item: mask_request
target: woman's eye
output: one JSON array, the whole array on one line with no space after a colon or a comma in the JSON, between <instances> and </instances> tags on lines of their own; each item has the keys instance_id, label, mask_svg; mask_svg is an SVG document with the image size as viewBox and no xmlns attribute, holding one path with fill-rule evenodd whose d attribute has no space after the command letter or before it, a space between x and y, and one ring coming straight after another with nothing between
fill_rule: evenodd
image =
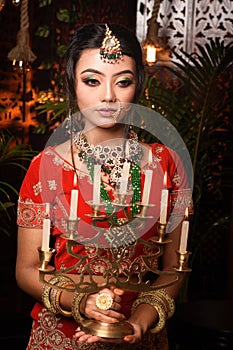
<instances>
[{"instance_id":1,"label":"woman's eye","mask_svg":"<svg viewBox=\"0 0 233 350\"><path fill-rule=\"evenodd\" d=\"M91 86L96 86L100 83L99 82L97 79L93 78L85 78L82 80L86 85Z\"/></svg>"},{"instance_id":2,"label":"woman's eye","mask_svg":"<svg viewBox=\"0 0 233 350\"><path fill-rule=\"evenodd\" d=\"M127 87L132 84L133 84L133 81L131 79L128 78L120 80L117 84L118 85L121 87Z\"/></svg>"}]
</instances>

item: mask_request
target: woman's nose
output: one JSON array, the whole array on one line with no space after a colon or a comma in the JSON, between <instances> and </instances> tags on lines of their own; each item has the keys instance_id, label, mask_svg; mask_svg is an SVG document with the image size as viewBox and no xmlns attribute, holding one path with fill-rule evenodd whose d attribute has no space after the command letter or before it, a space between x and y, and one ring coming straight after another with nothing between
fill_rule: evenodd
<instances>
[{"instance_id":1,"label":"woman's nose","mask_svg":"<svg viewBox=\"0 0 233 350\"><path fill-rule=\"evenodd\" d=\"M116 102L116 96L113 86L111 84L107 84L105 85L104 85L102 90L101 93L101 102Z\"/></svg>"}]
</instances>

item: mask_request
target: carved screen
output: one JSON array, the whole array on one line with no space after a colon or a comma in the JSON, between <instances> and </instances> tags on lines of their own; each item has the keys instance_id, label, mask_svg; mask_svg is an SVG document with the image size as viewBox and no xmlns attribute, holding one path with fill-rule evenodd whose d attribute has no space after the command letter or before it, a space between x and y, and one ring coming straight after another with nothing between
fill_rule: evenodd
<instances>
[{"instance_id":1,"label":"carved screen","mask_svg":"<svg viewBox=\"0 0 233 350\"><path fill-rule=\"evenodd\" d=\"M197 51L196 44L204 45L209 39L218 37L226 43L233 40L233 0L160 0L160 6L157 20L159 24L160 28L158 33L160 37L164 39L170 49L181 49L189 53ZM138 0L137 5L137 36L141 43L146 38L147 28L147 21L151 16L153 8L154 2L153 0Z\"/></svg>"}]
</instances>

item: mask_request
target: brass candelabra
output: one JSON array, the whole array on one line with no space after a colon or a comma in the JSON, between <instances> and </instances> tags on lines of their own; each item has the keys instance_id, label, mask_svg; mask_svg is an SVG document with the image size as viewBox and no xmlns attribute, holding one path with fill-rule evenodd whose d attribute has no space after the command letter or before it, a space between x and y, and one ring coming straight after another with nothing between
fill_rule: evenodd
<instances>
[{"instance_id":1,"label":"brass candelabra","mask_svg":"<svg viewBox=\"0 0 233 350\"><path fill-rule=\"evenodd\" d=\"M92 207L92 213L87 215L91 216L93 226L96 231L96 235L90 239L83 239L78 230L78 225L80 218L73 219L67 218L67 232L61 236L67 240L67 250L68 254L76 259L75 265L61 270L56 270L49 265L55 250L42 251L41 248L38 249L40 262L37 266L41 282L53 288L72 292L85 293L93 293L98 292L104 288L109 288L115 286L124 290L140 292L154 290L175 284L179 279L181 273L192 271L188 267L188 260L190 252L183 252L177 251L177 266L174 266L174 271L162 271L152 264L153 261L163 255L165 245L172 241L166 237L166 224L157 223L157 235L146 240L133 234L128 241L120 242L113 244L108 248L110 268L101 275L104 281L99 285L95 279L95 275L91 271L87 263L87 255L76 254L74 248L78 245L98 244L99 240L106 234L106 230L98 226L98 222L108 221L112 224L108 230L108 237L119 234L128 230L132 233L139 232L148 220L154 217L148 214L148 209L154 204L147 204L137 203L140 209L138 214L132 215L129 207L132 205L127 203L127 197L129 194L118 195L118 200L112 203L114 208L113 212L109 217L100 211L104 201L97 205L90 201L89 203ZM111 338L120 338L127 334L131 334L132 330L130 323L122 321L117 324L108 324L92 320L84 320L82 324L83 329L94 334L104 337ZM126 269L121 268L124 258L124 254L129 248L134 250L137 244L142 245L153 254L143 256L143 262L147 268L147 272L136 262L136 258L132 259L130 267ZM49 283L45 278L45 274L60 275L68 274L75 269L82 266L82 271L78 282L74 282L67 287L62 287ZM171 280L165 284L160 284L155 286L148 280L147 275L148 270L156 275L171 275ZM113 221L113 216L118 210L122 210L125 214L124 220ZM100 254L101 247L97 253Z\"/></svg>"}]
</instances>

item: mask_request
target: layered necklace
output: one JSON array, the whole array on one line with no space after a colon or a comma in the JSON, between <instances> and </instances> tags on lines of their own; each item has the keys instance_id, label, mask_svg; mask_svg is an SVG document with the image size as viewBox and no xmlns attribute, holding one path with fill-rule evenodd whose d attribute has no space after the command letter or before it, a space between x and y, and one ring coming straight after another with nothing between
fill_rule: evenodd
<instances>
[{"instance_id":1,"label":"layered necklace","mask_svg":"<svg viewBox=\"0 0 233 350\"><path fill-rule=\"evenodd\" d=\"M132 130L130 130L124 144L113 147L107 146L89 144L86 137L82 132L78 132L73 138L73 144L77 150L79 159L83 161L87 164L87 168L93 182L94 175L94 164L100 164L103 173L108 176L109 182L116 190L122 174L123 165L125 161L130 162L130 172L132 191L131 206L130 206L132 214L138 214L140 210L140 206L136 203L140 202L141 192L141 178L140 161L143 155L143 151L138 139L137 134ZM114 209L109 194L103 181L101 181L101 188L100 195L106 204L105 206L106 214L111 215Z\"/></svg>"}]
</instances>

